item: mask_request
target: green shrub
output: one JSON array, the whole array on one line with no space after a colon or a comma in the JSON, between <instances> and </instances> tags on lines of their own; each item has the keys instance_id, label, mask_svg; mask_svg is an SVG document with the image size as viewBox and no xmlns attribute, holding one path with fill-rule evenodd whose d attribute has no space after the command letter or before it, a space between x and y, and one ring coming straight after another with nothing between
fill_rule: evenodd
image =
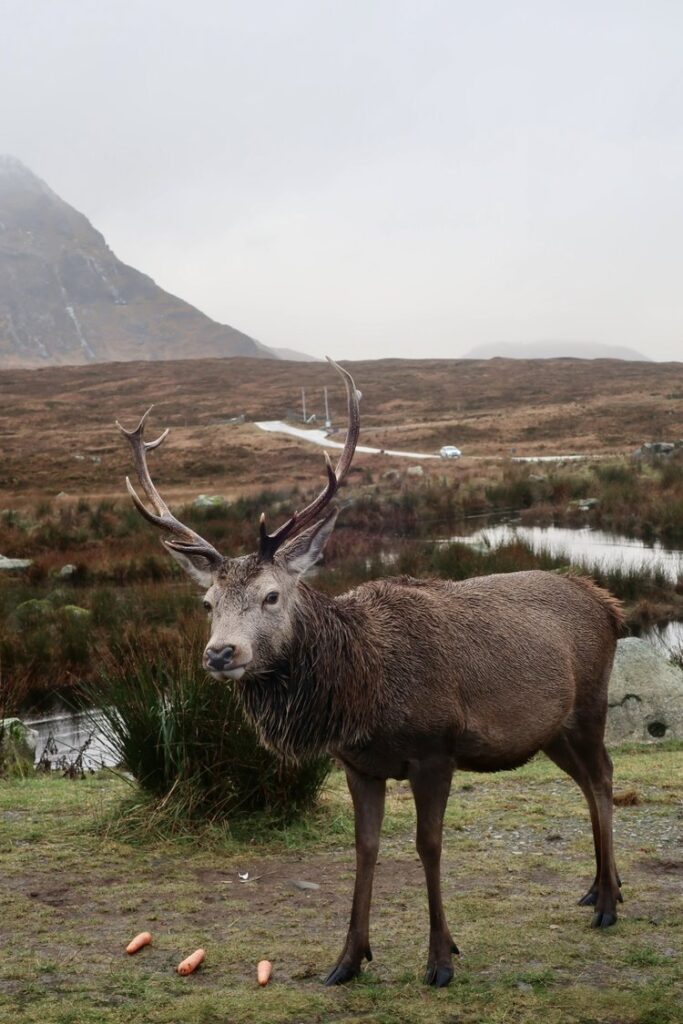
<instances>
[{"instance_id":1,"label":"green shrub","mask_svg":"<svg viewBox=\"0 0 683 1024\"><path fill-rule=\"evenodd\" d=\"M202 634L196 629L188 635L178 635L175 643L141 649L139 645L122 649L112 658L99 683L89 689L89 696L102 711L105 736L122 763L142 788L177 821L226 819L263 810L274 820L287 821L312 807L331 767L326 756L298 764L284 762L261 746L243 713L233 684L215 682L201 668Z\"/></svg>"}]
</instances>

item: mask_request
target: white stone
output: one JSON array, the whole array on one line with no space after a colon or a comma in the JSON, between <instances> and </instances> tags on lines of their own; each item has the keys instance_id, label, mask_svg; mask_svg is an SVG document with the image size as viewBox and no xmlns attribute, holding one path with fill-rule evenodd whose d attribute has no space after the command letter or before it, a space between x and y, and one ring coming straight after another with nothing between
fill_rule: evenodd
<instances>
[{"instance_id":1,"label":"white stone","mask_svg":"<svg viewBox=\"0 0 683 1024\"><path fill-rule=\"evenodd\" d=\"M26 559L8 558L0 554L0 570L6 570L21 569L29 567L33 563L33 559Z\"/></svg>"}]
</instances>

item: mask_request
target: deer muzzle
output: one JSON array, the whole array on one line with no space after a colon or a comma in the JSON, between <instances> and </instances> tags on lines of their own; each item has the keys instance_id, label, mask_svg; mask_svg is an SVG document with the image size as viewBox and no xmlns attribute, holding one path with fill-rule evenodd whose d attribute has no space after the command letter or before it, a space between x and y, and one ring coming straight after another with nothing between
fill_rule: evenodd
<instances>
[{"instance_id":1,"label":"deer muzzle","mask_svg":"<svg viewBox=\"0 0 683 1024\"><path fill-rule=\"evenodd\" d=\"M209 646L205 649L203 659L204 667L216 678L222 681L229 679L240 679L244 674L252 658L242 656L247 652L242 652L238 647L229 644L219 648Z\"/></svg>"}]
</instances>

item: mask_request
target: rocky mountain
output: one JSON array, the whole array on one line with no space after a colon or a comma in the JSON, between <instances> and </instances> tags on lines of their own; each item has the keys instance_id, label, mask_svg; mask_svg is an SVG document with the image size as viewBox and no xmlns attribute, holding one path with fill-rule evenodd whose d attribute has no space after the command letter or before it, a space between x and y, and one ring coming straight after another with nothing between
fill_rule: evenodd
<instances>
[{"instance_id":1,"label":"rocky mountain","mask_svg":"<svg viewBox=\"0 0 683 1024\"><path fill-rule=\"evenodd\" d=\"M589 359L612 359L644 361L650 361L646 356L635 350L625 346L596 343L587 343L549 340L525 343L491 343L478 345L466 352L462 358L471 359L486 359L498 357L513 359L543 359L562 358Z\"/></svg>"},{"instance_id":2,"label":"rocky mountain","mask_svg":"<svg viewBox=\"0 0 683 1024\"><path fill-rule=\"evenodd\" d=\"M0 156L0 367L28 367L99 362L235 356L278 357L274 352L232 327L215 322L195 308L157 286L151 278L119 261L87 218L62 200L41 180L14 157Z\"/></svg>"}]
</instances>

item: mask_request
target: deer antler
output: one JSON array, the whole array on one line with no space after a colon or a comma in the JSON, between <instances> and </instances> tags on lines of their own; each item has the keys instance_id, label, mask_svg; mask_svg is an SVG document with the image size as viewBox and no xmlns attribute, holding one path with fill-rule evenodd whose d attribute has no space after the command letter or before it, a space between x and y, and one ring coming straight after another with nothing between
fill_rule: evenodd
<instances>
[{"instance_id":1,"label":"deer antler","mask_svg":"<svg viewBox=\"0 0 683 1024\"><path fill-rule=\"evenodd\" d=\"M281 545L287 540L299 533L317 519L333 498L344 479L351 464L359 435L360 423L359 401L360 393L356 388L352 377L345 369L328 357L330 363L343 379L347 390L349 420L345 445L336 467L334 469L326 451L324 455L328 479L325 487L317 497L301 512L294 512L290 519L272 534L267 533L265 523L265 513L260 516L260 529L259 557L263 561L270 561Z\"/></svg>"},{"instance_id":2,"label":"deer antler","mask_svg":"<svg viewBox=\"0 0 683 1024\"><path fill-rule=\"evenodd\" d=\"M154 486L148 469L146 456L148 452L160 446L169 432L168 428L154 441L148 442L144 441L144 426L152 406L143 415L137 427L131 431L124 428L117 420L116 425L131 445L137 474L141 485L155 512L150 512L137 494L128 477L126 477L126 486L135 505L144 518L156 526L169 532L174 539L163 539L166 545L186 555L202 555L216 566L224 560L215 548L201 537L174 517Z\"/></svg>"}]
</instances>

